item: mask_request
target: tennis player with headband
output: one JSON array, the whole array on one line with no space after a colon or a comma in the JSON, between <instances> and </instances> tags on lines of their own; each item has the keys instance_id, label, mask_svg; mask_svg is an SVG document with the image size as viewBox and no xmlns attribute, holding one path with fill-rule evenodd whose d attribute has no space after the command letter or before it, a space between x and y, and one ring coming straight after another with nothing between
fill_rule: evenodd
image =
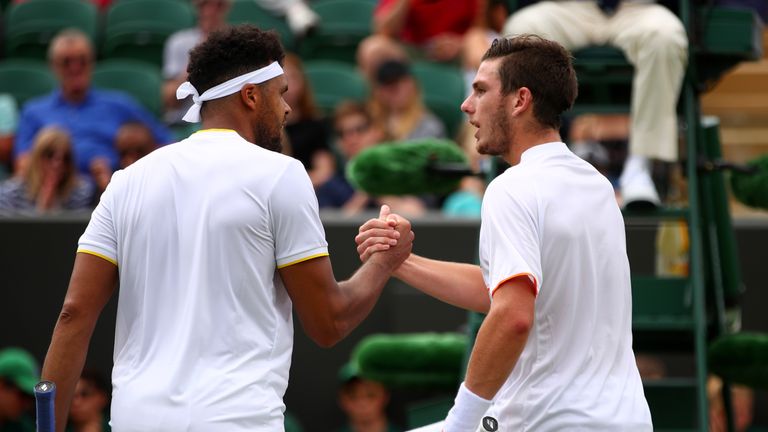
<instances>
[{"instance_id":1,"label":"tennis player with headband","mask_svg":"<svg viewBox=\"0 0 768 432\"><path fill-rule=\"evenodd\" d=\"M312 185L300 162L279 153L282 128L290 108L281 97L288 87L280 65L284 52L275 34L245 24L214 33L190 52L189 81L178 88L177 97L193 96L194 104L184 118L192 123L202 119L202 130L179 142L156 151L124 170L115 173L80 240L71 280L43 368L42 378L55 382L59 390L56 403L57 431L62 432L76 382L83 367L91 334L101 311L120 282L114 354L111 424L115 432L188 431L223 432L283 431L284 401L293 344L292 305L309 337L324 347L337 343L367 316L392 272L410 253L413 236L408 223L392 217L388 226L396 234L384 252L366 262L348 281L335 281Z\"/></svg>"}]
</instances>

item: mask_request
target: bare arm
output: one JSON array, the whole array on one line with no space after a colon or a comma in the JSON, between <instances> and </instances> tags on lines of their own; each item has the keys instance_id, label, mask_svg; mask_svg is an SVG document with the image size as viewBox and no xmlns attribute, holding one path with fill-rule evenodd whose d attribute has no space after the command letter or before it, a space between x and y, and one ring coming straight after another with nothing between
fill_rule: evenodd
<instances>
[{"instance_id":1,"label":"bare arm","mask_svg":"<svg viewBox=\"0 0 768 432\"><path fill-rule=\"evenodd\" d=\"M280 269L280 275L290 296L303 327L308 336L321 346L328 347L333 345L350 333L372 310L392 272L410 253L413 237L409 222L404 220L392 220L389 226L393 239L397 236L396 245L390 244L380 253L363 264L351 278L342 282L337 282L333 274L330 259L326 256L305 261Z\"/></svg>"},{"instance_id":2,"label":"bare arm","mask_svg":"<svg viewBox=\"0 0 768 432\"><path fill-rule=\"evenodd\" d=\"M535 297L532 284L526 277L517 277L506 282L496 289L489 313L481 326L476 339L469 362L465 382L467 388L480 397L489 400L493 398L511 373L525 347L530 329L533 325Z\"/></svg>"},{"instance_id":3,"label":"bare arm","mask_svg":"<svg viewBox=\"0 0 768 432\"><path fill-rule=\"evenodd\" d=\"M441 261L426 258L411 254L394 273L395 277L429 295L449 304L466 309L484 313L488 312L490 305L490 300L482 275L480 267L472 264ZM376 256L379 247L385 245L389 238L385 222L380 219L371 219L362 225L356 240L360 257L363 262Z\"/></svg>"},{"instance_id":4,"label":"bare arm","mask_svg":"<svg viewBox=\"0 0 768 432\"><path fill-rule=\"evenodd\" d=\"M373 27L374 33L381 34L394 38L397 38L405 24L409 8L409 0L397 0L389 7L379 13L374 15L373 22Z\"/></svg>"},{"instance_id":5,"label":"bare arm","mask_svg":"<svg viewBox=\"0 0 768 432\"><path fill-rule=\"evenodd\" d=\"M487 314L490 306L488 291L484 283L480 267L472 264L435 260L411 254L405 262L393 273L395 277L429 295L449 304L462 308Z\"/></svg>"},{"instance_id":6,"label":"bare arm","mask_svg":"<svg viewBox=\"0 0 768 432\"><path fill-rule=\"evenodd\" d=\"M113 293L116 285L118 272L115 265L101 258L86 253L77 253L72 275L63 306L54 330L52 340L42 368L42 379L52 381L57 385L57 392L55 404L56 426L57 432L63 432L75 387L83 368L91 336L99 315Z\"/></svg>"}]
</instances>

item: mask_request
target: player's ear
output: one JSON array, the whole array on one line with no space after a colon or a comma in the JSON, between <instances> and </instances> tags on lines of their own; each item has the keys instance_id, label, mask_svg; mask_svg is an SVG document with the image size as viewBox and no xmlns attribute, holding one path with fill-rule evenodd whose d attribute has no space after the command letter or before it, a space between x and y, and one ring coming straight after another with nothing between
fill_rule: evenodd
<instances>
[{"instance_id":1,"label":"player's ear","mask_svg":"<svg viewBox=\"0 0 768 432\"><path fill-rule=\"evenodd\" d=\"M249 83L243 86L239 92L241 100L249 109L256 109L258 105L257 103L260 96L259 90L257 85Z\"/></svg>"}]
</instances>

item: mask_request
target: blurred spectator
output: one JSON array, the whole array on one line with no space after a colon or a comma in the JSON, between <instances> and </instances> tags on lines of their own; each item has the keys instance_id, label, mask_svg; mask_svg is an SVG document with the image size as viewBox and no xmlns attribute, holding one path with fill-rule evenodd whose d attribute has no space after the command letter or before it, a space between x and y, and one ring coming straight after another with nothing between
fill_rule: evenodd
<instances>
[{"instance_id":1,"label":"blurred spectator","mask_svg":"<svg viewBox=\"0 0 768 432\"><path fill-rule=\"evenodd\" d=\"M666 8L653 2L635 1L613 2L612 8L608 8L610 1L601 2L602 8L594 1L566 0L539 2L518 10L507 21L503 31L504 35L535 34L558 42L571 51L591 45L612 45L620 49L635 68L633 87L628 155L619 180L623 206L654 207L661 203L651 175L651 158L672 162L678 159L678 132L676 108L687 61L688 42L685 28L679 18Z\"/></svg>"},{"instance_id":2,"label":"blurred spectator","mask_svg":"<svg viewBox=\"0 0 768 432\"><path fill-rule=\"evenodd\" d=\"M283 96L285 100L292 109L288 116L285 129L288 142L284 146L292 156L302 162L315 188L329 180L333 175L336 169L334 157L330 150L328 142L330 133L327 123L320 115L318 108L315 104L312 89L306 78L301 60L295 54L289 53L285 56L283 68L288 82L288 90Z\"/></svg>"},{"instance_id":3,"label":"blurred spectator","mask_svg":"<svg viewBox=\"0 0 768 432\"><path fill-rule=\"evenodd\" d=\"M179 101L176 97L176 89L187 80L187 67L190 50L199 43L205 40L210 33L227 26L227 17L231 7L231 0L192 0L197 12L197 27L177 31L167 39L164 47L163 66L163 76L165 80L163 87L163 101L165 109L164 121L168 124L177 124L181 122L183 116L192 103L191 98Z\"/></svg>"},{"instance_id":4,"label":"blurred spectator","mask_svg":"<svg viewBox=\"0 0 768 432\"><path fill-rule=\"evenodd\" d=\"M356 191L349 183L344 174L344 164L356 156L360 151L377 144L387 138L383 130L376 126L369 110L363 104L352 101L344 101L337 106L334 115L334 127L338 138L337 143L340 159L339 168L334 176L315 190L320 208L339 208L346 214L354 214L364 210L369 210L377 208L382 204L388 204L395 212L413 215L418 215L424 213L426 204L420 199L413 196L392 196L372 197L362 191Z\"/></svg>"},{"instance_id":5,"label":"blurred spectator","mask_svg":"<svg viewBox=\"0 0 768 432\"><path fill-rule=\"evenodd\" d=\"M118 153L119 161L118 169L123 169L155 150L158 146L150 129L141 123L132 122L124 124L119 130L115 138L115 149ZM94 160L91 166L91 174L99 191L103 193L110 180L113 172L107 159L99 158Z\"/></svg>"},{"instance_id":6,"label":"blurred spectator","mask_svg":"<svg viewBox=\"0 0 768 432\"><path fill-rule=\"evenodd\" d=\"M340 369L339 376L341 383L338 397L339 405L346 416L347 424L338 430L338 432L396 432L403 430L395 426L389 421L386 411L390 396L387 388L379 382L365 378L359 374L353 364L348 363Z\"/></svg>"},{"instance_id":7,"label":"blurred spectator","mask_svg":"<svg viewBox=\"0 0 768 432\"><path fill-rule=\"evenodd\" d=\"M117 166L118 157L113 145L115 135L120 126L126 122L137 121L145 124L151 128L157 141L164 144L170 141L171 136L168 130L128 95L122 93L91 88L91 76L94 60L94 52L89 38L79 30L67 29L58 34L51 43L48 55L51 68L59 80L60 88L49 95L31 100L24 105L15 140L14 154L18 171L24 169L24 158L28 156L35 136L43 127L55 125L68 131L71 135L76 167L83 173L89 173L91 161L98 157L105 157L113 168Z\"/></svg>"},{"instance_id":8,"label":"blurred spectator","mask_svg":"<svg viewBox=\"0 0 768 432\"><path fill-rule=\"evenodd\" d=\"M35 432L34 401L34 387L39 380L39 370L38 363L30 353L20 348L6 348L0 351L0 432Z\"/></svg>"},{"instance_id":9,"label":"blurred spectator","mask_svg":"<svg viewBox=\"0 0 768 432\"><path fill-rule=\"evenodd\" d=\"M108 421L109 405L111 390L111 384L98 372L91 370L85 370L78 381L71 404L66 432L107 432L111 431Z\"/></svg>"},{"instance_id":10,"label":"blurred spectator","mask_svg":"<svg viewBox=\"0 0 768 432\"><path fill-rule=\"evenodd\" d=\"M387 60L382 63L376 71L370 106L375 124L383 130L392 140L406 140L424 138L442 138L446 136L445 128L441 121L425 106L419 86L415 78L412 74L408 63L398 60Z\"/></svg>"},{"instance_id":11,"label":"blurred spectator","mask_svg":"<svg viewBox=\"0 0 768 432\"><path fill-rule=\"evenodd\" d=\"M475 25L468 30L463 39L462 56L462 66L464 70L465 80L467 87L467 94L471 93L471 85L483 56L493 41L500 36L510 12L508 0L484 0L480 3L485 3L483 10Z\"/></svg>"},{"instance_id":12,"label":"blurred spectator","mask_svg":"<svg viewBox=\"0 0 768 432\"><path fill-rule=\"evenodd\" d=\"M18 125L18 110L15 98L8 94L0 94L0 180L6 178L11 171L11 156L13 145L14 134Z\"/></svg>"},{"instance_id":13,"label":"blurred spectator","mask_svg":"<svg viewBox=\"0 0 768 432\"><path fill-rule=\"evenodd\" d=\"M374 35L370 36L380 44L405 42L418 56L437 61L452 61L460 58L463 42L463 37L470 28L480 22L485 0L379 0L373 15L373 27Z\"/></svg>"},{"instance_id":14,"label":"blurred spectator","mask_svg":"<svg viewBox=\"0 0 768 432\"><path fill-rule=\"evenodd\" d=\"M735 432L744 432L748 430L752 424L754 415L754 391L748 387L741 385L731 385L731 402L733 410L733 417ZM723 382L719 377L713 375L709 377L707 384L707 390L709 398L710 416L710 432L724 432L729 431L726 419L722 390Z\"/></svg>"},{"instance_id":15,"label":"blurred spectator","mask_svg":"<svg viewBox=\"0 0 768 432\"><path fill-rule=\"evenodd\" d=\"M47 127L40 131L35 140L22 175L11 178L0 183L0 209L10 210L31 211L43 213L59 210L85 209L91 205L94 193L94 186L84 177L79 175L74 164L73 152L69 134L62 129L55 127Z\"/></svg>"},{"instance_id":16,"label":"blurred spectator","mask_svg":"<svg viewBox=\"0 0 768 432\"><path fill-rule=\"evenodd\" d=\"M473 175L462 178L458 189L447 196L442 205L442 212L448 217L465 217L480 218L482 199L485 191L486 183L484 176ZM469 166L474 173L486 174L490 168L489 164L490 158L477 152L476 145L477 140L474 135L478 129L466 122L459 134L458 141L467 158Z\"/></svg>"}]
</instances>

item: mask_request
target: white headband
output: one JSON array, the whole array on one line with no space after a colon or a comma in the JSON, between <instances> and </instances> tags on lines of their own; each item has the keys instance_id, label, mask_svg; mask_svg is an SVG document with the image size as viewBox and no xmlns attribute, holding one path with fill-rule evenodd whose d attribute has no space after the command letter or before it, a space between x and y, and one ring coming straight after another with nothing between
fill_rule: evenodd
<instances>
[{"instance_id":1,"label":"white headband","mask_svg":"<svg viewBox=\"0 0 768 432\"><path fill-rule=\"evenodd\" d=\"M234 78L206 90L201 96L190 82L185 82L180 85L176 92L177 99L184 99L192 94L194 104L189 109L182 119L188 122L195 123L200 122L200 112L203 102L223 97L237 92L247 83L257 84L262 83L283 74L283 70L277 62L273 62L267 66L254 71Z\"/></svg>"}]
</instances>

